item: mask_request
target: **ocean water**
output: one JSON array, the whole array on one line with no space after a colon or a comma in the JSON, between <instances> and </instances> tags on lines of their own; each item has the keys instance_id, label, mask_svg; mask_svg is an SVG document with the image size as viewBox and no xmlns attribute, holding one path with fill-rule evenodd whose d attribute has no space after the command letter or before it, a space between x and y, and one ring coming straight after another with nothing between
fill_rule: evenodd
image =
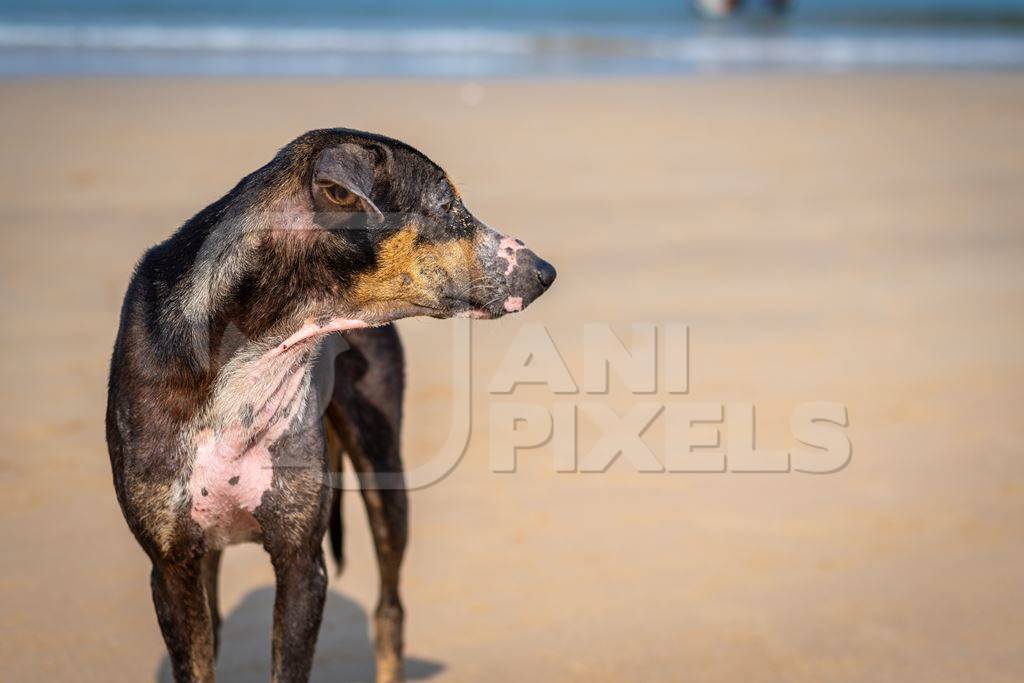
<instances>
[{"instance_id":1,"label":"ocean water","mask_svg":"<svg viewBox=\"0 0 1024 683\"><path fill-rule=\"evenodd\" d=\"M794 2L784 14L772 12L766 0L746 0L740 12L727 18L703 18L688 0L418 0L306 0L299 2L264 0L0 0L0 76L114 74L285 75L407 75L450 76L656 74L700 71L958 68L1024 69L1024 0L809 0Z\"/></svg>"}]
</instances>

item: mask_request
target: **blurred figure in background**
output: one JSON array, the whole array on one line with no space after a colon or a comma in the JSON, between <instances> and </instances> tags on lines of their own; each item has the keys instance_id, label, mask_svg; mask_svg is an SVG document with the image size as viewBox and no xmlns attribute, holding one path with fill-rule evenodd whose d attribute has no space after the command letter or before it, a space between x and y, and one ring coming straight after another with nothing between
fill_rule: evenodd
<instances>
[{"instance_id":1,"label":"blurred figure in background","mask_svg":"<svg viewBox=\"0 0 1024 683\"><path fill-rule=\"evenodd\" d=\"M728 16L732 14L741 8L743 4L743 0L694 0L693 5L701 15L714 18L720 18ZM773 11L780 14L786 11L789 5L789 0L767 0L766 3Z\"/></svg>"}]
</instances>

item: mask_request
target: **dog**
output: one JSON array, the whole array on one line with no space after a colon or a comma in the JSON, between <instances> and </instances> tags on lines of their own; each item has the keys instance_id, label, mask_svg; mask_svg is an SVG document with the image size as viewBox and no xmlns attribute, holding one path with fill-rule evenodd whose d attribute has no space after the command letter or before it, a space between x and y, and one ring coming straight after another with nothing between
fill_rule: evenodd
<instances>
[{"instance_id":1,"label":"dog","mask_svg":"<svg viewBox=\"0 0 1024 683\"><path fill-rule=\"evenodd\" d=\"M331 547L340 569L342 529L340 491L330 476L340 471L338 443L358 474L379 564L380 594L374 621L378 682L403 681L403 609L399 595L399 574L407 538L408 509L399 444L404 378L402 347L392 322L409 316L495 318L524 309L552 285L556 270L517 239L504 236L474 217L444 170L411 146L380 135L342 128L311 131L299 137L140 259L125 294L109 377L106 434L116 495L128 525L152 563L150 588L176 681L212 681L219 640L218 571L222 549L237 543L259 542L270 556L276 577L272 648L272 681L307 681L328 585L322 538L330 527Z\"/></svg>"}]
</instances>

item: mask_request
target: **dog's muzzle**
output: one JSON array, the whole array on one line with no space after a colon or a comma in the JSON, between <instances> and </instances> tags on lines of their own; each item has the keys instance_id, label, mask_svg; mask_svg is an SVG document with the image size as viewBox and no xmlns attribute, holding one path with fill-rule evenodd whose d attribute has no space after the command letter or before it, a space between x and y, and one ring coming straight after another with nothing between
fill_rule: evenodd
<instances>
[{"instance_id":1,"label":"dog's muzzle","mask_svg":"<svg viewBox=\"0 0 1024 683\"><path fill-rule=\"evenodd\" d=\"M531 250L519 239L505 236L488 229L487 238L481 246L481 261L492 282L498 283L498 296L492 297L483 305L484 312L493 317L521 311L545 292L555 280L556 272L554 267Z\"/></svg>"},{"instance_id":2,"label":"dog's muzzle","mask_svg":"<svg viewBox=\"0 0 1024 683\"><path fill-rule=\"evenodd\" d=\"M550 288L556 277L555 268L527 247L521 240L503 235L485 226L481 226L476 249L479 265L483 272L482 277L475 278L469 286L464 289L465 295L458 298L453 314L463 316L485 318L494 318L523 310Z\"/></svg>"},{"instance_id":3,"label":"dog's muzzle","mask_svg":"<svg viewBox=\"0 0 1024 683\"><path fill-rule=\"evenodd\" d=\"M555 268L548 262L538 256L528 248L522 248L516 253L517 258L514 266L505 277L508 286L509 296L503 303L504 312L515 312L523 309L543 294L553 283L557 274Z\"/></svg>"}]
</instances>

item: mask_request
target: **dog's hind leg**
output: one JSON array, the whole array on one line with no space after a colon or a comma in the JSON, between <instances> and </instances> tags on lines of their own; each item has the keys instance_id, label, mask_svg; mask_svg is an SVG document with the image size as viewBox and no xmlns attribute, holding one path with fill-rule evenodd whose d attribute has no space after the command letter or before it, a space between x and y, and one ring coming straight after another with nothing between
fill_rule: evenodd
<instances>
[{"instance_id":1,"label":"dog's hind leg","mask_svg":"<svg viewBox=\"0 0 1024 683\"><path fill-rule=\"evenodd\" d=\"M330 419L325 418L325 428L329 461L328 478L333 489L331 493L330 514L328 526L329 546L335 565L336 575L341 575L345 565L344 544L343 490L343 471L341 438Z\"/></svg>"},{"instance_id":2,"label":"dog's hind leg","mask_svg":"<svg viewBox=\"0 0 1024 683\"><path fill-rule=\"evenodd\" d=\"M219 608L218 588L219 582L219 574L222 550L210 550L203 556L201 567L203 582L206 594L212 626L214 642L214 657L219 651L221 620L221 614Z\"/></svg>"},{"instance_id":3,"label":"dog's hind leg","mask_svg":"<svg viewBox=\"0 0 1024 683\"><path fill-rule=\"evenodd\" d=\"M345 334L351 348L337 357L334 395L327 412L328 419L336 429L358 476L377 555L380 581L380 595L375 614L375 642L378 683L393 683L404 680L403 653L403 629L404 613L399 594L399 575L408 535L408 506L399 447L404 368L400 343L392 326Z\"/></svg>"},{"instance_id":4,"label":"dog's hind leg","mask_svg":"<svg viewBox=\"0 0 1024 683\"><path fill-rule=\"evenodd\" d=\"M203 582L201 562L198 558L172 563L160 561L154 563L151 575L151 584L154 602L160 627L168 649L175 680L179 683L205 683L214 681L213 661L214 657L213 628Z\"/></svg>"},{"instance_id":5,"label":"dog's hind leg","mask_svg":"<svg viewBox=\"0 0 1024 683\"><path fill-rule=\"evenodd\" d=\"M378 683L394 683L404 680L403 659L403 632L404 612L399 593L400 569L407 541L408 517L407 495L404 489L375 489L377 474L401 475L401 465L396 452L393 456L370 448L364 450L354 446L348 451L363 487L362 493L377 555L380 584L379 598L375 613L375 642Z\"/></svg>"}]
</instances>

